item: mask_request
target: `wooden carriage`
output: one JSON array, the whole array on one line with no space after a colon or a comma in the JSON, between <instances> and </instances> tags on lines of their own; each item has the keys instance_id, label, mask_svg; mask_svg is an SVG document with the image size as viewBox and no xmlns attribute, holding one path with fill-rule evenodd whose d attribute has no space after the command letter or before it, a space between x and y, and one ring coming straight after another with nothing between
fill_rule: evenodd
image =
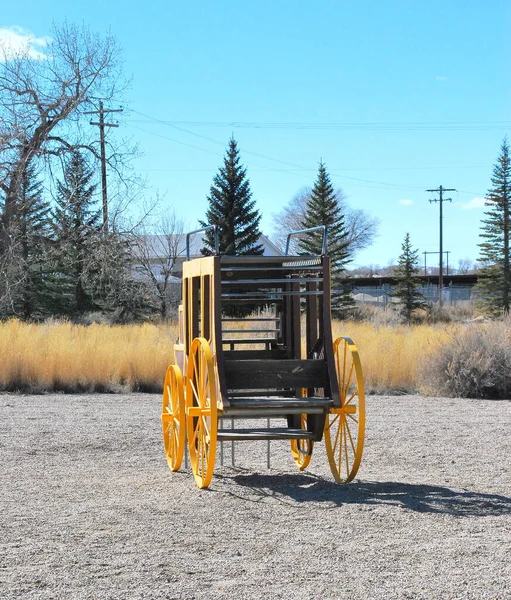
<instances>
[{"instance_id":1,"label":"wooden carriage","mask_svg":"<svg viewBox=\"0 0 511 600\"><path fill-rule=\"evenodd\" d=\"M192 468L198 487L203 488L211 484L218 442L236 440L290 440L292 455L300 471L305 469L311 460L314 444L324 439L331 471L336 481L343 484L352 480L360 465L364 445L365 411L363 378L357 349L349 337L332 338L330 295L330 258L325 255L327 228L314 228L323 230L323 251L321 256L288 256L291 236L302 232L289 233L285 256L214 256L189 260L183 264L182 303L179 309L179 338L175 346L175 363L168 368L164 382L162 423L165 451L170 470L180 469L187 444ZM267 427L246 427L246 422L266 417ZM245 427L222 428L226 416ZM189 258L189 236L206 230L198 230L187 235L187 258ZM216 242L218 249L218 230L213 226Z\"/></svg>"}]
</instances>

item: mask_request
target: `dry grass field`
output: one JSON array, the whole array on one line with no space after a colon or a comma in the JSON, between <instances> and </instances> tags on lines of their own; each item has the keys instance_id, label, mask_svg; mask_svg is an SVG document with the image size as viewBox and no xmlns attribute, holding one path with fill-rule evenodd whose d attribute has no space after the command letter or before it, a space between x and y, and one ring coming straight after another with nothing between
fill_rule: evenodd
<instances>
[{"instance_id":1,"label":"dry grass field","mask_svg":"<svg viewBox=\"0 0 511 600\"><path fill-rule=\"evenodd\" d=\"M0 325L0 390L59 391L77 392L84 391L104 391L113 392L137 390L149 391L161 388L163 376L168 365L173 359L173 345L177 335L177 327L173 325L154 325L150 324L121 326L112 326L96 324L88 326L76 325L66 322L51 322L40 325L11 320Z\"/></svg>"},{"instance_id":2,"label":"dry grass field","mask_svg":"<svg viewBox=\"0 0 511 600\"><path fill-rule=\"evenodd\" d=\"M96 324L85 326L63 322L50 322L43 324L29 324L12 320L0 324L0 391L126 392L131 391L160 391L166 367L173 361L173 345L177 337L177 324L112 326ZM432 383L446 372L445 365L437 361L447 347L454 347L458 362L465 366L474 362L473 366L483 372L499 369L509 379L511 368L511 319L504 322L491 323L419 325L415 326L383 325L354 321L334 322L334 338L341 335L350 336L358 346L363 366L367 390L372 393L439 392ZM511 390L511 382L503 381L503 390ZM496 351L500 348L504 355L497 361ZM468 390L458 395L471 395ZM431 372L432 364L437 372ZM474 373L468 373L468 381Z\"/></svg>"}]
</instances>

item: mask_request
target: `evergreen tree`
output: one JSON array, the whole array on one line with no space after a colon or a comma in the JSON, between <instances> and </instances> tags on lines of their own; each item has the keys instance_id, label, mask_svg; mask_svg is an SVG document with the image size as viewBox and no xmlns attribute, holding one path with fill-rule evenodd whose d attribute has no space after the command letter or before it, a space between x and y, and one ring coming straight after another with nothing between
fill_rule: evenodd
<instances>
[{"instance_id":1,"label":"evergreen tree","mask_svg":"<svg viewBox=\"0 0 511 600\"><path fill-rule=\"evenodd\" d=\"M219 239L220 253L228 255L259 255L263 253L263 246L258 243L260 235L259 225L261 216L255 206L255 202L252 198L249 181L246 176L246 171L240 164L240 158L236 141L231 138L224 160L224 164L215 177L208 197L209 207L206 213L206 222L201 221L201 226L214 225L219 226ZM214 253L215 246L213 233L209 230L205 237L205 246L202 250L202 255L210 255Z\"/></svg>"},{"instance_id":2,"label":"evergreen tree","mask_svg":"<svg viewBox=\"0 0 511 600\"><path fill-rule=\"evenodd\" d=\"M34 167L29 164L23 171L16 197L15 210L12 215L10 223L9 266L4 270L5 284L9 291L9 306L8 313L25 319L40 318L48 315L51 303L48 286L49 276L47 271L48 239L50 231L49 220L50 204L43 199L42 183L37 179Z\"/></svg>"},{"instance_id":3,"label":"evergreen tree","mask_svg":"<svg viewBox=\"0 0 511 600\"><path fill-rule=\"evenodd\" d=\"M332 314L337 318L345 318L354 307L355 303L349 288L343 284L343 274L350 260L349 233L345 225L345 220L339 196L334 189L324 163L320 160L317 178L306 205L306 210L300 226L304 229L322 226L327 226L327 254L331 257L332 297ZM322 251L323 233L320 231L305 234L299 243L299 248L309 254L320 255Z\"/></svg>"},{"instance_id":4,"label":"evergreen tree","mask_svg":"<svg viewBox=\"0 0 511 600\"><path fill-rule=\"evenodd\" d=\"M101 233L101 212L96 206L94 195L96 184L92 183L93 173L80 153L74 151L65 167L63 181L58 182L57 189L56 207L53 214L54 247L55 267L58 274L60 291L59 295L60 311L66 314L82 313L95 307L84 283L85 266L93 243Z\"/></svg>"},{"instance_id":5,"label":"evergreen tree","mask_svg":"<svg viewBox=\"0 0 511 600\"><path fill-rule=\"evenodd\" d=\"M50 204L42 198L42 183L35 177L35 169L29 165L23 175L16 215L13 219L14 229L18 238L20 258L25 274L20 291L20 307L23 318L41 317L48 315L50 301L48 286L47 260L48 238L50 231L49 220Z\"/></svg>"},{"instance_id":6,"label":"evergreen tree","mask_svg":"<svg viewBox=\"0 0 511 600\"><path fill-rule=\"evenodd\" d=\"M510 245L511 223L511 166L508 141L506 137L501 144L501 151L493 170L492 183L492 188L487 192L485 205L489 208L485 214L486 218L482 222L483 231L480 235L483 241L479 244L480 250L480 259L485 266L479 270L479 281L476 289L480 298L480 307L486 312L495 316L509 313L511 300L511 254Z\"/></svg>"},{"instance_id":7,"label":"evergreen tree","mask_svg":"<svg viewBox=\"0 0 511 600\"><path fill-rule=\"evenodd\" d=\"M418 250L414 250L411 245L409 232L407 233L402 244L402 253L398 260L398 265L394 272L394 276L397 282L395 290L391 295L399 300L400 308L400 315L409 323L412 321L415 311L421 309L427 309L428 305L419 289L421 283L416 279L419 272L419 265Z\"/></svg>"},{"instance_id":8,"label":"evergreen tree","mask_svg":"<svg viewBox=\"0 0 511 600\"><path fill-rule=\"evenodd\" d=\"M111 322L122 323L147 319L152 313L156 312L152 301L152 294L149 286L144 279L134 277L133 269L132 242L129 235L124 235L117 231L114 222L109 232L95 237L93 244L87 243L88 255L83 267L82 280L93 305L109 316Z\"/></svg>"}]
</instances>

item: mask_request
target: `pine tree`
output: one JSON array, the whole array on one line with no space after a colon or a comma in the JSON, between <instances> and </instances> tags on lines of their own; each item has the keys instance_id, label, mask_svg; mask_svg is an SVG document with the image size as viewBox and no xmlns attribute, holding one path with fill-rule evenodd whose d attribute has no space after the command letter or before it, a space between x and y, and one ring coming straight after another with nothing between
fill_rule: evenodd
<instances>
[{"instance_id":1,"label":"pine tree","mask_svg":"<svg viewBox=\"0 0 511 600\"><path fill-rule=\"evenodd\" d=\"M344 215L340 203L340 196L335 192L324 163L320 160L317 177L306 206L306 210L300 227L306 229L321 226L327 226L327 253L331 259L332 283L332 314L337 318L345 318L354 307L355 303L349 288L343 284L343 272L350 261L349 238L349 233L345 225ZM305 234L299 243L299 248L308 254L321 255L322 251L323 233L319 231Z\"/></svg>"},{"instance_id":2,"label":"pine tree","mask_svg":"<svg viewBox=\"0 0 511 600\"><path fill-rule=\"evenodd\" d=\"M400 315L409 323L412 321L415 311L422 309L427 309L428 305L419 289L420 283L417 278L419 271L419 265L418 250L414 250L412 247L409 233L407 233L402 244L402 253L398 260L398 265L394 273L397 284L395 289L391 295L398 299L400 307Z\"/></svg>"},{"instance_id":3,"label":"pine tree","mask_svg":"<svg viewBox=\"0 0 511 600\"><path fill-rule=\"evenodd\" d=\"M29 165L23 174L22 185L20 192L16 214L13 220L14 227L17 232L21 262L25 271L25 275L21 288L20 307L23 318L41 317L48 315L49 303L47 284L47 261L48 238L50 231L49 220L50 206L48 202L44 200L42 193L42 183L37 180L34 168Z\"/></svg>"},{"instance_id":4,"label":"pine tree","mask_svg":"<svg viewBox=\"0 0 511 600\"><path fill-rule=\"evenodd\" d=\"M489 208L486 212L480 236L483 241L479 244L480 250L480 259L485 266L479 270L479 281L476 288L480 298L480 308L493 316L509 313L511 301L511 253L510 246L511 224L511 166L508 141L506 137L501 144L501 151L493 170L492 183L492 188L487 192L485 205Z\"/></svg>"},{"instance_id":5,"label":"pine tree","mask_svg":"<svg viewBox=\"0 0 511 600\"><path fill-rule=\"evenodd\" d=\"M48 315L51 302L48 296L48 277L46 260L48 253L48 237L50 232L49 219L50 205L43 197L43 185L37 178L34 167L29 164L23 171L16 197L15 209L10 222L10 237L9 268L3 269L10 297L9 312L24 319L41 318Z\"/></svg>"},{"instance_id":6,"label":"pine tree","mask_svg":"<svg viewBox=\"0 0 511 600\"><path fill-rule=\"evenodd\" d=\"M145 280L134 276L133 268L132 241L129 235L122 234L116 230L115 223L111 223L110 232L95 236L92 244L88 243L88 254L82 273L82 281L93 305L103 313L108 314L111 322L120 323L145 320L156 311L152 301L152 293Z\"/></svg>"},{"instance_id":7,"label":"pine tree","mask_svg":"<svg viewBox=\"0 0 511 600\"><path fill-rule=\"evenodd\" d=\"M240 158L236 141L231 138L224 160L224 164L215 177L208 197L209 207L206 213L206 222L201 222L201 226L214 225L219 226L219 239L220 253L228 255L259 255L263 253L263 246L258 243L260 235L259 227L261 216L255 206L255 202L252 198L249 181L246 176L246 170L240 164ZM205 246L202 250L202 255L210 255L214 253L214 236L210 230L205 237Z\"/></svg>"},{"instance_id":8,"label":"pine tree","mask_svg":"<svg viewBox=\"0 0 511 600\"><path fill-rule=\"evenodd\" d=\"M64 170L64 179L57 184L56 208L53 213L54 246L55 266L59 276L60 288L59 298L61 311L66 314L82 313L95 307L86 289L83 276L90 246L101 232L101 212L96 206L94 195L96 184L92 183L93 174L80 152L73 152Z\"/></svg>"}]
</instances>

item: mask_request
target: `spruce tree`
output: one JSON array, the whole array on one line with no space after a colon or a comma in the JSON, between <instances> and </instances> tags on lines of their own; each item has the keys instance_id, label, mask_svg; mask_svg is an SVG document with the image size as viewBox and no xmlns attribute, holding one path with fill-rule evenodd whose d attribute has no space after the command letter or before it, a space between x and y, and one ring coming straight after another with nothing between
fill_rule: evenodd
<instances>
[{"instance_id":1,"label":"spruce tree","mask_svg":"<svg viewBox=\"0 0 511 600\"><path fill-rule=\"evenodd\" d=\"M24 319L47 316L51 310L48 285L48 266L47 262L48 238L50 231L49 219L50 207L49 202L44 200L42 183L37 180L34 168L29 165L23 175L16 214L12 221L19 243L19 253L25 274L20 291L20 311Z\"/></svg>"},{"instance_id":2,"label":"spruce tree","mask_svg":"<svg viewBox=\"0 0 511 600\"><path fill-rule=\"evenodd\" d=\"M92 182L93 173L80 153L75 150L65 167L63 181L58 181L57 190L56 207L53 214L54 247L55 267L59 277L60 287L59 299L61 312L68 314L81 313L95 308L84 282L85 265L93 242L101 233L101 212L96 206L94 194L96 184Z\"/></svg>"},{"instance_id":3,"label":"spruce tree","mask_svg":"<svg viewBox=\"0 0 511 600\"><path fill-rule=\"evenodd\" d=\"M335 191L323 161L320 161L317 178L307 201L305 214L300 226L305 229L321 226L327 226L327 254L331 257L332 297L332 314L337 318L345 318L354 307L355 303L351 294L351 290L343 284L343 272L350 261L349 238L349 233L345 225L345 221L339 195ZM299 248L306 253L317 255L322 253L323 232L318 231L305 234L299 242Z\"/></svg>"},{"instance_id":4,"label":"spruce tree","mask_svg":"<svg viewBox=\"0 0 511 600\"><path fill-rule=\"evenodd\" d=\"M95 236L92 244L88 243L88 254L82 274L82 281L93 305L103 313L108 314L111 322L120 323L146 320L155 310L152 300L152 294L148 284L143 278L134 276L133 268L132 241L129 235L122 234L116 230L115 223L111 223L110 232Z\"/></svg>"},{"instance_id":5,"label":"spruce tree","mask_svg":"<svg viewBox=\"0 0 511 600\"><path fill-rule=\"evenodd\" d=\"M482 310L494 316L504 313L509 315L511 300L511 253L510 246L511 224L511 166L508 141L506 137L502 142L500 154L493 169L492 188L487 192L485 204L488 208L483 221L480 248L480 259L485 266L479 270L479 279L476 289L480 299L479 304Z\"/></svg>"},{"instance_id":6,"label":"spruce tree","mask_svg":"<svg viewBox=\"0 0 511 600\"><path fill-rule=\"evenodd\" d=\"M9 266L3 270L10 300L8 313L26 319L35 319L48 316L51 303L48 293L49 276L47 271L48 239L50 230L49 221L50 204L44 200L42 183L37 179L34 166L28 164L23 171L16 197L15 210L11 217L10 225Z\"/></svg>"},{"instance_id":7,"label":"spruce tree","mask_svg":"<svg viewBox=\"0 0 511 600\"><path fill-rule=\"evenodd\" d=\"M219 226L219 239L220 253L228 255L259 255L263 253L263 246L257 242L261 234L259 228L261 216L255 206L255 202L252 198L249 181L246 176L246 170L242 167L236 141L232 137L224 159L224 163L215 177L208 197L209 207L206 213L206 221L201 221L201 226L214 225ZM202 250L202 255L210 255L214 253L215 246L213 233L209 230L205 237L205 246Z\"/></svg>"},{"instance_id":8,"label":"spruce tree","mask_svg":"<svg viewBox=\"0 0 511 600\"><path fill-rule=\"evenodd\" d=\"M417 278L419 271L419 265L418 250L414 250L412 247L409 233L406 233L402 246L402 253L399 257L398 261L398 265L394 272L394 276L396 280L396 287L391 296L398 299L401 315L407 323L411 322L414 316L415 311L428 308L428 304L419 290L420 282Z\"/></svg>"}]
</instances>

